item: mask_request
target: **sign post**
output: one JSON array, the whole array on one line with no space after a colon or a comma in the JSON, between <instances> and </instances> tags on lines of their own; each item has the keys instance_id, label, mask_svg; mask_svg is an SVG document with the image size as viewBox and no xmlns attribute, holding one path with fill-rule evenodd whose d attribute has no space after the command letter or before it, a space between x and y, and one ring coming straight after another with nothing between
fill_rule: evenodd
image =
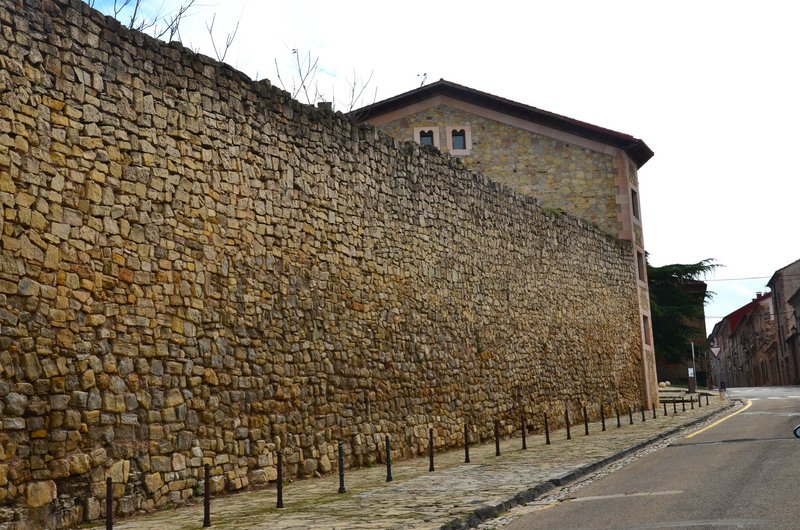
<instances>
[{"instance_id":1,"label":"sign post","mask_svg":"<svg viewBox=\"0 0 800 530\"><path fill-rule=\"evenodd\" d=\"M688 391L690 394L695 392L696 390L695 362L695 355L694 344L692 341L691 345L692 353L692 361L691 365L688 369Z\"/></svg>"}]
</instances>

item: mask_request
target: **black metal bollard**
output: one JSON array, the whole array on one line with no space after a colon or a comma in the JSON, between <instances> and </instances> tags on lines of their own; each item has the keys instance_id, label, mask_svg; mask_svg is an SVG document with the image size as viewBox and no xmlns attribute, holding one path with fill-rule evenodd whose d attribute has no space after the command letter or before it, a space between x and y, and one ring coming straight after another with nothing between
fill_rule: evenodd
<instances>
[{"instance_id":1,"label":"black metal bollard","mask_svg":"<svg viewBox=\"0 0 800 530\"><path fill-rule=\"evenodd\" d=\"M634 424L633 417L632 408L633 407L629 405L629 424L632 425Z\"/></svg>"},{"instance_id":2,"label":"black metal bollard","mask_svg":"<svg viewBox=\"0 0 800 530\"><path fill-rule=\"evenodd\" d=\"M690 407L693 411L694 407L693 396L690 396Z\"/></svg>"},{"instance_id":3,"label":"black metal bollard","mask_svg":"<svg viewBox=\"0 0 800 530\"><path fill-rule=\"evenodd\" d=\"M605 432L606 430L605 418L604 413L604 408L602 404L601 403L600 409L601 421L602 431Z\"/></svg>"},{"instance_id":4,"label":"black metal bollard","mask_svg":"<svg viewBox=\"0 0 800 530\"><path fill-rule=\"evenodd\" d=\"M615 407L615 411L617 428L621 428L621 423L620 414L619 410L618 405L615 404L614 409Z\"/></svg>"},{"instance_id":5,"label":"black metal bollard","mask_svg":"<svg viewBox=\"0 0 800 530\"><path fill-rule=\"evenodd\" d=\"M708 395L704 396L706 397L706 405L709 406L709 397Z\"/></svg>"},{"instance_id":6,"label":"black metal bollard","mask_svg":"<svg viewBox=\"0 0 800 530\"><path fill-rule=\"evenodd\" d=\"M698 395L698 408L702 408L701 397L702 396Z\"/></svg>"},{"instance_id":7,"label":"black metal bollard","mask_svg":"<svg viewBox=\"0 0 800 530\"><path fill-rule=\"evenodd\" d=\"M206 528L211 526L210 513L210 465L205 463L204 468L204 510L203 527Z\"/></svg>"},{"instance_id":8,"label":"black metal bollard","mask_svg":"<svg viewBox=\"0 0 800 530\"><path fill-rule=\"evenodd\" d=\"M429 472L435 471L434 462L434 429L430 427L429 432Z\"/></svg>"},{"instance_id":9,"label":"black metal bollard","mask_svg":"<svg viewBox=\"0 0 800 530\"><path fill-rule=\"evenodd\" d=\"M663 406L663 411L665 418L668 415L666 403L666 401L664 401L662 402Z\"/></svg>"},{"instance_id":10,"label":"black metal bollard","mask_svg":"<svg viewBox=\"0 0 800 530\"><path fill-rule=\"evenodd\" d=\"M653 419L657 419L657 410L654 402L651 402L652 408Z\"/></svg>"},{"instance_id":11,"label":"black metal bollard","mask_svg":"<svg viewBox=\"0 0 800 530\"><path fill-rule=\"evenodd\" d=\"M391 455L390 438L388 434L385 437L385 443L386 465L386 469L387 473L386 478L386 482L391 482L393 481L391 465Z\"/></svg>"},{"instance_id":12,"label":"black metal bollard","mask_svg":"<svg viewBox=\"0 0 800 530\"><path fill-rule=\"evenodd\" d=\"M338 458L339 486L338 493L341 494L346 493L345 483L344 468L344 447L343 442L339 441L338 444Z\"/></svg>"},{"instance_id":13,"label":"black metal bollard","mask_svg":"<svg viewBox=\"0 0 800 530\"><path fill-rule=\"evenodd\" d=\"M499 421L495 419L494 426L495 447L496 449L496 456L501 456L500 445L500 444Z\"/></svg>"},{"instance_id":14,"label":"black metal bollard","mask_svg":"<svg viewBox=\"0 0 800 530\"><path fill-rule=\"evenodd\" d=\"M673 400L673 414L676 415L677 415L677 402L674 398Z\"/></svg>"},{"instance_id":15,"label":"black metal bollard","mask_svg":"<svg viewBox=\"0 0 800 530\"><path fill-rule=\"evenodd\" d=\"M551 443L550 439L549 426L548 420L547 413L544 413L544 425L545 429L546 445L550 445Z\"/></svg>"},{"instance_id":16,"label":"black metal bollard","mask_svg":"<svg viewBox=\"0 0 800 530\"><path fill-rule=\"evenodd\" d=\"M681 398L682 406L682 412L684 412L686 411L685 402L685 397L683 397Z\"/></svg>"},{"instance_id":17,"label":"black metal bollard","mask_svg":"<svg viewBox=\"0 0 800 530\"><path fill-rule=\"evenodd\" d=\"M464 428L464 442L465 458L464 463L470 463L469 444L469 429L468 424L465 423Z\"/></svg>"},{"instance_id":18,"label":"black metal bollard","mask_svg":"<svg viewBox=\"0 0 800 530\"><path fill-rule=\"evenodd\" d=\"M643 405L642 403L640 413L641 411L641 418L643 423L646 422L645 410L646 408L644 404Z\"/></svg>"},{"instance_id":19,"label":"black metal bollard","mask_svg":"<svg viewBox=\"0 0 800 530\"><path fill-rule=\"evenodd\" d=\"M526 450L527 448L526 435L526 419L524 414L522 414L521 417L521 424L522 446L522 450Z\"/></svg>"},{"instance_id":20,"label":"black metal bollard","mask_svg":"<svg viewBox=\"0 0 800 530\"><path fill-rule=\"evenodd\" d=\"M283 462L282 451L278 451L277 456L277 499L276 508L284 508L283 497Z\"/></svg>"},{"instance_id":21,"label":"black metal bollard","mask_svg":"<svg viewBox=\"0 0 800 530\"><path fill-rule=\"evenodd\" d=\"M570 425L570 421L569 412L568 408L565 408L565 417L566 431L567 439L570 440L571 438Z\"/></svg>"},{"instance_id":22,"label":"black metal bollard","mask_svg":"<svg viewBox=\"0 0 800 530\"><path fill-rule=\"evenodd\" d=\"M107 477L106 480L106 530L113 530L113 488L112 481L111 477Z\"/></svg>"},{"instance_id":23,"label":"black metal bollard","mask_svg":"<svg viewBox=\"0 0 800 530\"><path fill-rule=\"evenodd\" d=\"M585 435L588 436L589 434L588 417L587 413L586 408L587 407L583 406L582 409L585 431Z\"/></svg>"}]
</instances>

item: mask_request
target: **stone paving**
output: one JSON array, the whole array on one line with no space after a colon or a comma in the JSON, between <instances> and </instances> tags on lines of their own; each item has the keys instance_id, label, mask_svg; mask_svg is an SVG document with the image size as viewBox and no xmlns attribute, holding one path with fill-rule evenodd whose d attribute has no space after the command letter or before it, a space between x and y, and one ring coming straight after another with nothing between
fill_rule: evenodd
<instances>
[{"instance_id":1,"label":"stone paving","mask_svg":"<svg viewBox=\"0 0 800 530\"><path fill-rule=\"evenodd\" d=\"M501 440L501 456L496 458L494 443L470 446L471 464L465 464L463 449L435 455L435 472L429 472L427 457L392 463L393 482L385 483L386 473L384 466L346 471L346 494L338 494L338 476L334 474L326 477L289 483L284 487L284 509L276 509L276 487L249 492L214 496L211 503L211 528L238 529L403 529L468 528L521 502L532 500L557 485L582 475L682 428L701 422L731 406L727 398L711 395L709 404L682 412L679 404L675 415L670 404L666 418L661 408L655 421L650 411L642 424L640 414L634 414L634 424L630 426L627 416L623 417L621 427L617 429L615 417L606 421L607 430L602 432L600 422L590 424L590 434L586 437L583 424L571 427L572 439L567 441L564 429L551 432L551 445L546 445L542 433L528 435L528 450L522 450L520 436ZM202 498L196 504L151 514L132 517L115 522L114 529L182 530L201 528L203 519Z\"/></svg>"}]
</instances>

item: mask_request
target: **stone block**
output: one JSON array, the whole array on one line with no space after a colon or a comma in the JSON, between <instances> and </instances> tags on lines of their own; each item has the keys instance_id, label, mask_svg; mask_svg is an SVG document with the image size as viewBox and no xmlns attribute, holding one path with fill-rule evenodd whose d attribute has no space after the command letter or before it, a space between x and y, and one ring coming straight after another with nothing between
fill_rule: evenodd
<instances>
[{"instance_id":1,"label":"stone block","mask_svg":"<svg viewBox=\"0 0 800 530\"><path fill-rule=\"evenodd\" d=\"M172 454L172 462L171 467L173 471L181 471L186 469L186 458L183 454L179 453Z\"/></svg>"},{"instance_id":2,"label":"stone block","mask_svg":"<svg viewBox=\"0 0 800 530\"><path fill-rule=\"evenodd\" d=\"M128 481L130 470L130 460L120 460L113 463L106 471L106 477L111 477L112 483L121 484L126 484Z\"/></svg>"},{"instance_id":3,"label":"stone block","mask_svg":"<svg viewBox=\"0 0 800 530\"><path fill-rule=\"evenodd\" d=\"M28 399L26 396L19 394L15 392L11 392L4 397L4 414L8 416L22 416L24 413L27 405Z\"/></svg>"},{"instance_id":4,"label":"stone block","mask_svg":"<svg viewBox=\"0 0 800 530\"><path fill-rule=\"evenodd\" d=\"M26 423L24 418L3 418L3 428L10 431L15 430L26 430Z\"/></svg>"},{"instance_id":5,"label":"stone block","mask_svg":"<svg viewBox=\"0 0 800 530\"><path fill-rule=\"evenodd\" d=\"M167 456L153 456L150 458L151 464L151 469L155 472L168 472L172 471L172 459Z\"/></svg>"},{"instance_id":6,"label":"stone block","mask_svg":"<svg viewBox=\"0 0 800 530\"><path fill-rule=\"evenodd\" d=\"M68 456L67 459L70 475L76 475L85 474L89 472L92 461L91 457L87 454L79 453Z\"/></svg>"},{"instance_id":7,"label":"stone block","mask_svg":"<svg viewBox=\"0 0 800 530\"><path fill-rule=\"evenodd\" d=\"M145 486L148 492L154 493L160 489L164 484L161 473L157 473L146 474L144 481Z\"/></svg>"},{"instance_id":8,"label":"stone block","mask_svg":"<svg viewBox=\"0 0 800 530\"><path fill-rule=\"evenodd\" d=\"M175 407L185 402L182 394L180 389L174 388L168 390L165 394L164 399L164 407L168 408Z\"/></svg>"},{"instance_id":9,"label":"stone block","mask_svg":"<svg viewBox=\"0 0 800 530\"><path fill-rule=\"evenodd\" d=\"M57 493L56 483L48 479L47 481L29 482L26 488L26 503L28 508L36 508L44 506L56 499Z\"/></svg>"},{"instance_id":10,"label":"stone block","mask_svg":"<svg viewBox=\"0 0 800 530\"><path fill-rule=\"evenodd\" d=\"M211 493L219 493L225 490L225 479L222 475L211 476L209 483L209 489Z\"/></svg>"}]
</instances>

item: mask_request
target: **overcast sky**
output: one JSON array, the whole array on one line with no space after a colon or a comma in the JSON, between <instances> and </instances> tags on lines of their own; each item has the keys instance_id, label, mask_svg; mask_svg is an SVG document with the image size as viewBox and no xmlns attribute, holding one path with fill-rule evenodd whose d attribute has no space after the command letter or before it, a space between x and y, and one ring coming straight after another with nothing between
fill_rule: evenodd
<instances>
[{"instance_id":1,"label":"overcast sky","mask_svg":"<svg viewBox=\"0 0 800 530\"><path fill-rule=\"evenodd\" d=\"M348 79L371 77L368 102L384 99L418 87L426 74L428 83L442 78L506 98L643 138L656 154L639 172L645 244L654 265L715 259L724 266L707 278L716 298L706 308L708 333L716 320L750 301L776 270L800 258L798 235L800 200L797 125L800 121L800 30L800 3L788 1L616 1L436 2L199 0L181 26L182 41L189 47L214 57L206 25L216 13L214 29L218 46L240 24L225 61L252 77L276 80L275 59L288 86L294 50L319 59L318 87L327 97L335 99L340 108L348 101ZM172 0L143 0L169 13L181 2ZM756 277L752 280L721 280Z\"/></svg>"}]
</instances>

